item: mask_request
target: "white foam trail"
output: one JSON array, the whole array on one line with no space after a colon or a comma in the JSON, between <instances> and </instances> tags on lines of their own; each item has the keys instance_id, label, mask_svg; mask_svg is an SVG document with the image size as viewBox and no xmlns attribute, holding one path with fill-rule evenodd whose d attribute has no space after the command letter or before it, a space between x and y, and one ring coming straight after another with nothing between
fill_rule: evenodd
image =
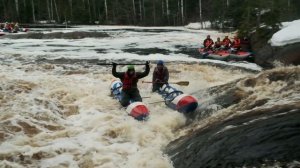
<instances>
[{"instance_id":1,"label":"white foam trail","mask_svg":"<svg viewBox=\"0 0 300 168\"><path fill-rule=\"evenodd\" d=\"M125 111L121 109L118 102L109 97L109 84L113 78L109 69L98 69L84 70L79 66L73 65L86 73L69 75L63 73L63 69L59 66L55 66L51 69L43 69L46 65L39 65L21 66L19 70L10 66L1 65L1 72L2 94L11 96L1 108L1 116L9 114L9 118L0 122L9 121L8 125L14 125L25 130L18 132L10 131L11 137L0 145L0 156L5 156L15 158L21 154L27 159L34 158L31 165L38 165L42 167L54 167L60 165L67 165L71 168L81 164L90 164L96 167L164 167L173 167L167 157L162 154L162 149L172 140L176 138L176 130L185 125L185 118L182 114L167 108L163 103L149 106L150 112L150 119L146 122L140 122L127 115ZM239 78L243 75L238 72L228 72L206 66L190 65L169 65L172 80L183 80L188 79L191 83L191 88L180 88L187 92L195 86L200 84L206 87L223 83L217 80L219 75L227 76L223 82L228 82L228 76ZM150 92L151 85L139 83L142 95L150 95L151 99L144 99L145 103L161 100L160 96ZM20 126L20 122L25 122L32 126L32 129ZM144 80L150 80L152 76L148 76ZM17 89L21 93L15 93ZM35 158L41 157L40 161Z\"/></svg>"}]
</instances>

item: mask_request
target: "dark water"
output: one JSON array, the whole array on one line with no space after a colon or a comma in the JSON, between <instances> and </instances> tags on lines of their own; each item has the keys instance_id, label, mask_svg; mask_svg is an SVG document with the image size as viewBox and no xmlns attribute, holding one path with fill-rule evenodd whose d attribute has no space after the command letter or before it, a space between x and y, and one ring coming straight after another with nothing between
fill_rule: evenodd
<instances>
[{"instance_id":1,"label":"dark water","mask_svg":"<svg viewBox=\"0 0 300 168\"><path fill-rule=\"evenodd\" d=\"M140 55L149 55L154 53L157 54L161 54L168 55L172 52L170 50L159 48L141 48L143 49L139 48L127 48L129 49L124 49L121 51L129 53L134 53Z\"/></svg>"}]
</instances>

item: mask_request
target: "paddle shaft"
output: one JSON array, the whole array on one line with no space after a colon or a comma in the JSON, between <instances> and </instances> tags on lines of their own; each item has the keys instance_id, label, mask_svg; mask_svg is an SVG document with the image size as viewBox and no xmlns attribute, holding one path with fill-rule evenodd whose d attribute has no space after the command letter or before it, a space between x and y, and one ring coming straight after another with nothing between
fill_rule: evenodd
<instances>
[{"instance_id":1,"label":"paddle shaft","mask_svg":"<svg viewBox=\"0 0 300 168\"><path fill-rule=\"evenodd\" d=\"M147 104L153 104L165 102L164 100L163 101L159 101L150 103Z\"/></svg>"},{"instance_id":2,"label":"paddle shaft","mask_svg":"<svg viewBox=\"0 0 300 168\"><path fill-rule=\"evenodd\" d=\"M142 81L142 83L155 83L162 84L166 84L166 82L156 82L146 81ZM168 82L172 84L174 83L172 82Z\"/></svg>"},{"instance_id":3,"label":"paddle shaft","mask_svg":"<svg viewBox=\"0 0 300 168\"><path fill-rule=\"evenodd\" d=\"M136 63L136 64L122 63L118 64L120 63L116 64L117 65L146 65L141 63L139 64ZM97 65L108 65L112 66L114 64L108 63L97 63Z\"/></svg>"},{"instance_id":4,"label":"paddle shaft","mask_svg":"<svg viewBox=\"0 0 300 168\"><path fill-rule=\"evenodd\" d=\"M188 86L189 85L189 81L181 81L177 82L167 82L170 84L175 84L179 85ZM162 84L166 84L166 82L154 82L146 81L142 81L142 83L153 83Z\"/></svg>"}]
</instances>

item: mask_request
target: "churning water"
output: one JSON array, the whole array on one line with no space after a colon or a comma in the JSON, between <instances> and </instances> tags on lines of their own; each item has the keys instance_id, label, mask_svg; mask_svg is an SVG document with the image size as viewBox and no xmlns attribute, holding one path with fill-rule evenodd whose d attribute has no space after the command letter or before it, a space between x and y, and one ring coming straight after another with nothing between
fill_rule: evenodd
<instances>
[{"instance_id":1,"label":"churning water","mask_svg":"<svg viewBox=\"0 0 300 168\"><path fill-rule=\"evenodd\" d=\"M145 122L140 122L127 115L118 102L110 97L109 85L114 78L111 74L111 67L96 65L97 59L108 62L114 61L118 62L134 60L141 62L160 59L166 60L170 73L170 81L179 81L186 80L190 82L189 87L175 86L186 93L197 95L199 90L205 90L211 87L229 83L242 78L254 78L253 69L260 70L255 65L246 63L224 64L224 67L211 65L199 64L197 59L188 57L185 53L176 52L179 45L197 48L201 37L213 32L191 32L187 31L153 32L138 32L119 30L108 32L110 37L74 39L0 39L3 49L0 53L0 152L0 167L94 167L113 168L117 167L140 168L168 168L173 167L171 160L163 151L170 142L188 133L192 127L199 127L203 125L193 123L187 126L187 118L182 114L168 108L162 103L151 104L149 103L163 100L160 96L151 92L151 84L138 83L142 97L151 97L142 99L150 108L150 119ZM251 95L258 97L272 97L273 93L270 88L278 91L289 83L279 81L270 85L256 85L264 95ZM155 49L163 48L168 52L157 54L143 54L127 52L131 48L152 48L151 52L155 52ZM239 83L246 93L254 91ZM214 97L200 97L199 102L205 101ZM244 107L242 105L231 107L232 111ZM152 79L151 72L144 80L148 81ZM144 66L138 66L137 70L142 71ZM249 71L237 67L249 67ZM155 65L153 61L150 70L154 69ZM278 103L285 103L278 97ZM118 70L123 71L124 67L120 66ZM247 104L246 99L240 103ZM229 114L228 110L223 113ZM163 38L163 42L159 43Z\"/></svg>"}]
</instances>

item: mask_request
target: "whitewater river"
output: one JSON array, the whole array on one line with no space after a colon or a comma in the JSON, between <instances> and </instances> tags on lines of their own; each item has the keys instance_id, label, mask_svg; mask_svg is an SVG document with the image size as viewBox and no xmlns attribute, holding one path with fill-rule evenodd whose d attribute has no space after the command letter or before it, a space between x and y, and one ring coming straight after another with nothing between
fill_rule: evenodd
<instances>
[{"instance_id":1,"label":"whitewater river","mask_svg":"<svg viewBox=\"0 0 300 168\"><path fill-rule=\"evenodd\" d=\"M110 97L109 86L114 78L111 74L111 67L96 65L97 61L104 62L140 62L151 61L151 72L144 80L150 81L156 60L161 59L166 60L170 73L170 81L188 80L191 84L186 87L175 86L186 93L192 93L199 90L231 82L241 78L253 76L253 71L259 72L262 68L250 63L224 63L220 61L198 60L196 54L189 55L186 49L199 47L201 42L208 33L214 38L225 35L220 33L211 31L190 31L181 27L173 28L151 28L117 27L83 27L71 29L57 29L53 30L31 29L31 33L76 32L102 32L109 35L105 37L72 39L56 38L51 37L38 39L18 38L0 38L0 162L0 167L79 167L86 168L90 167L113 168L170 168L174 166L167 155L162 152L169 143L185 133L184 129L187 120L185 116L168 108L162 103L148 105L150 112L150 119L146 122L140 122L127 115L118 102ZM146 104L162 100L160 96L150 92L152 85L138 83L142 97L151 97L142 99ZM142 71L144 66L137 66L137 71ZM125 67L119 67L119 71L124 71Z\"/></svg>"}]
</instances>

